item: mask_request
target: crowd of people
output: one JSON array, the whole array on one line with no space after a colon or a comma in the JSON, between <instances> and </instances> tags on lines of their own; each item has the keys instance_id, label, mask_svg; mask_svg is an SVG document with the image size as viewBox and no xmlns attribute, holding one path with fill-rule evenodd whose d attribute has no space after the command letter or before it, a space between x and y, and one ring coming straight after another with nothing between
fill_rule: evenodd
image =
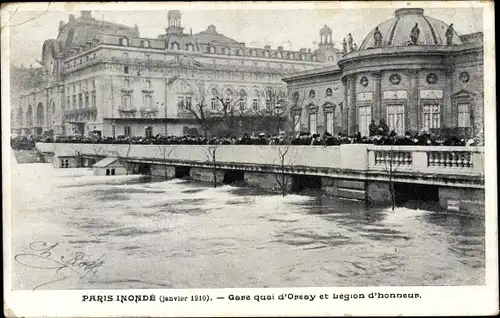
<instances>
[{"instance_id":1,"label":"crowd of people","mask_svg":"<svg viewBox=\"0 0 500 318\"><path fill-rule=\"evenodd\" d=\"M19 136L11 138L11 148L17 150L23 150L35 149L35 142L58 143L78 143L101 144L159 144L210 145L218 144L227 145L303 145L334 146L344 144L404 145L439 146L475 146L475 140L463 137L453 136L443 137L437 134L426 132L412 133L406 132L404 136L398 135L394 130L390 131L388 126L382 118L378 125L372 120L369 129L369 136L362 136L360 132L351 137L341 133L334 135L327 132L323 134L312 134L308 132L301 132L291 137L284 131L276 135L267 135L263 133L246 133L240 137L233 136L219 137L180 136L165 136L159 135L148 137L140 136L132 137L128 136L108 137L102 137L97 134L90 136L77 135L69 136L43 136L39 137L25 136Z\"/></svg>"},{"instance_id":2,"label":"crowd of people","mask_svg":"<svg viewBox=\"0 0 500 318\"><path fill-rule=\"evenodd\" d=\"M154 137L134 137L118 136L117 138L93 136L92 137L78 136L60 136L55 138L47 137L37 140L41 142L105 144L144 144L167 145L171 144L186 145L260 145L302 145L325 146L334 146L344 144L405 145L438 146L475 146L474 139L467 139L454 136L443 138L441 136L424 132L420 133L412 134L408 132L403 136L397 135L393 130L387 135L378 134L371 136L363 137L359 132L353 136L348 136L341 133L334 135L329 133L319 134L312 134L305 132L298 133L294 138L289 138L284 132L277 135L267 135L263 133L257 134L245 134L241 137L231 136L221 137L211 137L207 138L192 136L166 136L158 135ZM19 144L31 147L34 147L34 141L30 142L10 142L18 148Z\"/></svg>"},{"instance_id":3,"label":"crowd of people","mask_svg":"<svg viewBox=\"0 0 500 318\"><path fill-rule=\"evenodd\" d=\"M12 149L17 150L31 150L35 148L35 143L38 141L30 136L15 136L17 137L12 137L10 141L11 147Z\"/></svg>"}]
</instances>

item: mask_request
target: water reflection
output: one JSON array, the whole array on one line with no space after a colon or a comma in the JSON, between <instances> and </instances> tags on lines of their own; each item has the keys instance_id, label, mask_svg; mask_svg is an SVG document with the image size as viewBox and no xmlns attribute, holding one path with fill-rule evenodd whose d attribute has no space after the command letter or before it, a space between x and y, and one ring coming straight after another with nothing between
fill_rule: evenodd
<instances>
[{"instance_id":1,"label":"water reflection","mask_svg":"<svg viewBox=\"0 0 500 318\"><path fill-rule=\"evenodd\" d=\"M73 280L68 279L47 287L55 289L84 288L191 288L342 286L406 285L465 285L484 284L484 220L437 213L431 209L416 209L411 206L397 208L394 212L384 207L369 207L362 203L317 196L289 195L285 197L251 188L223 186L214 189L210 185L178 180L165 182L137 176L93 177L91 169L54 169L49 165L15 165L13 173L13 253L22 253L30 241L60 242L60 254L83 250L92 255L106 255L106 262L100 267L98 281ZM14 264L13 284L16 289L28 289L46 274L32 271Z\"/></svg>"}]
</instances>

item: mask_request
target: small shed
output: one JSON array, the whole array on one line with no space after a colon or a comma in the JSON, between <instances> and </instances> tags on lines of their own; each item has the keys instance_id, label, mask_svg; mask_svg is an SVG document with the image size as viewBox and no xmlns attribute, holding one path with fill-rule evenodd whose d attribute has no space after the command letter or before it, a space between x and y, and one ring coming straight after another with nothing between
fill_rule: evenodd
<instances>
[{"instance_id":1,"label":"small shed","mask_svg":"<svg viewBox=\"0 0 500 318\"><path fill-rule=\"evenodd\" d=\"M127 170L125 164L119 158L113 157L106 157L93 165L94 175L106 176L119 175L127 175Z\"/></svg>"},{"instance_id":2,"label":"small shed","mask_svg":"<svg viewBox=\"0 0 500 318\"><path fill-rule=\"evenodd\" d=\"M59 151L55 151L53 159L53 166L56 168L74 168L78 167L78 155L77 153L73 153L73 151L69 152Z\"/></svg>"}]
</instances>

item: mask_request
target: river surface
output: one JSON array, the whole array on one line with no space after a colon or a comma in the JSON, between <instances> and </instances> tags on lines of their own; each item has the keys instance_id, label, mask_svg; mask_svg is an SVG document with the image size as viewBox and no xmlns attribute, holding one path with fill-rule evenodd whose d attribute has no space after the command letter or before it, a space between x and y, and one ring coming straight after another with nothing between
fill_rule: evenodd
<instances>
[{"instance_id":1,"label":"river surface","mask_svg":"<svg viewBox=\"0 0 500 318\"><path fill-rule=\"evenodd\" d=\"M12 288L17 289L107 289L132 288L226 288L275 287L442 285L480 285L485 283L485 262L484 219L463 217L418 209L403 208L367 207L362 203L299 195L281 195L260 193L252 189L225 185L214 189L206 184L178 180L151 182L140 176L95 177L90 169L54 169L51 164L12 164L12 257Z\"/></svg>"}]
</instances>

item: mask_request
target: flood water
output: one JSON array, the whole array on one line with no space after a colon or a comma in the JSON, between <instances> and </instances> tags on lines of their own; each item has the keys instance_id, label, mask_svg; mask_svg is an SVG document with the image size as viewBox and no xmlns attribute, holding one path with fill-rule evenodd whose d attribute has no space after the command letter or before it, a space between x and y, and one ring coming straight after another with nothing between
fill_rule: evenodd
<instances>
[{"instance_id":1,"label":"flood water","mask_svg":"<svg viewBox=\"0 0 500 318\"><path fill-rule=\"evenodd\" d=\"M224 185L214 189L210 185L178 180L149 182L140 176L95 177L90 169L54 169L51 164L12 164L12 256L12 288L17 289L105 289L130 288L213 288L432 285L484 285L485 265L484 219L406 208L366 207L363 203L297 195L264 194L252 189Z\"/></svg>"}]
</instances>

